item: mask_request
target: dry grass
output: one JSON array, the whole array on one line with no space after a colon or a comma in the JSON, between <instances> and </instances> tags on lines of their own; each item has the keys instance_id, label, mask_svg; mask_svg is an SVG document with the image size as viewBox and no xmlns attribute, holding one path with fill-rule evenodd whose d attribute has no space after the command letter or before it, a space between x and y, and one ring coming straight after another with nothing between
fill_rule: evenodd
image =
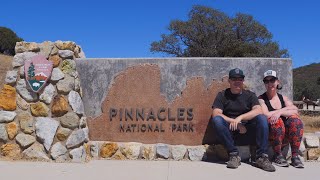
<instances>
[{"instance_id":1,"label":"dry grass","mask_svg":"<svg viewBox=\"0 0 320 180\"><path fill-rule=\"evenodd\" d=\"M310 116L302 115L300 116L302 120L304 123L304 131L307 132L313 132L320 131L320 116Z\"/></svg>"},{"instance_id":2,"label":"dry grass","mask_svg":"<svg viewBox=\"0 0 320 180\"><path fill-rule=\"evenodd\" d=\"M8 70L12 70L12 61L13 57L12 56L8 56L6 55L0 54L0 89L2 89L4 84L5 77Z\"/></svg>"}]
</instances>

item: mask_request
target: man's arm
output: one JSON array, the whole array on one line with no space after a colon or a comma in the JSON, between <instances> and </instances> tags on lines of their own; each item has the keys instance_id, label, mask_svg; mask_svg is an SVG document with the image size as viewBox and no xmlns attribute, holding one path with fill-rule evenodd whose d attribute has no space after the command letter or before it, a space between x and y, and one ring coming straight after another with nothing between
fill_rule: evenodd
<instances>
[{"instance_id":1,"label":"man's arm","mask_svg":"<svg viewBox=\"0 0 320 180\"><path fill-rule=\"evenodd\" d=\"M217 116L221 116L224 120L230 123L229 128L230 130L234 131L238 129L238 125L240 122L241 121L236 121L236 119L231 118L227 116L222 113L223 111L221 109L217 108L216 107L213 111L213 117ZM247 130L244 130L244 134L245 132Z\"/></svg>"},{"instance_id":2,"label":"man's arm","mask_svg":"<svg viewBox=\"0 0 320 180\"><path fill-rule=\"evenodd\" d=\"M263 113L258 98L255 94L256 93L251 93L247 103L250 103L251 109L249 112L242 114L236 118L236 122L237 121L241 122L243 120L247 120L245 121L251 120L258 115Z\"/></svg>"},{"instance_id":3,"label":"man's arm","mask_svg":"<svg viewBox=\"0 0 320 180\"><path fill-rule=\"evenodd\" d=\"M224 120L225 118L225 121L229 122L229 123L234 121L234 119L229 117L225 115L224 115L222 110L218 108L214 108L213 111L212 117L213 115L213 117L217 116L221 116Z\"/></svg>"},{"instance_id":4,"label":"man's arm","mask_svg":"<svg viewBox=\"0 0 320 180\"><path fill-rule=\"evenodd\" d=\"M259 105L254 105L252 108L252 110L239 116L236 118L231 122L230 123L230 129L234 131L235 130L238 128L238 124L243 120L250 120L254 119L254 117L258 116L256 115L262 114L261 106Z\"/></svg>"},{"instance_id":5,"label":"man's arm","mask_svg":"<svg viewBox=\"0 0 320 180\"><path fill-rule=\"evenodd\" d=\"M230 118L223 114L224 104L224 92L219 92L216 97L212 106L213 110L213 112L212 117L219 116L220 116L228 122L231 122L235 119L231 118Z\"/></svg>"},{"instance_id":6,"label":"man's arm","mask_svg":"<svg viewBox=\"0 0 320 180\"><path fill-rule=\"evenodd\" d=\"M236 119L238 119L239 117L240 121L242 120L246 120L246 121L254 119L254 117L255 117L260 114L262 114L262 110L260 105L256 105L252 107L252 110L237 117Z\"/></svg>"}]
</instances>

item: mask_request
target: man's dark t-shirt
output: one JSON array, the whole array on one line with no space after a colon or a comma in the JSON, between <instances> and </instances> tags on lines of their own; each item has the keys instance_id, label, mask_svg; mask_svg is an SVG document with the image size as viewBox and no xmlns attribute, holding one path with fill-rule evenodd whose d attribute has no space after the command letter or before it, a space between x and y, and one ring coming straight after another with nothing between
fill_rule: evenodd
<instances>
[{"instance_id":1,"label":"man's dark t-shirt","mask_svg":"<svg viewBox=\"0 0 320 180\"><path fill-rule=\"evenodd\" d=\"M242 114L246 113L252 110L252 106L259 105L259 102L257 96L252 92L248 90L243 90L241 94L232 94L230 88L226 89L226 90L219 92L215 99L213 104L212 107L213 109L218 108L222 110L224 115L231 118L235 118Z\"/></svg>"}]
</instances>

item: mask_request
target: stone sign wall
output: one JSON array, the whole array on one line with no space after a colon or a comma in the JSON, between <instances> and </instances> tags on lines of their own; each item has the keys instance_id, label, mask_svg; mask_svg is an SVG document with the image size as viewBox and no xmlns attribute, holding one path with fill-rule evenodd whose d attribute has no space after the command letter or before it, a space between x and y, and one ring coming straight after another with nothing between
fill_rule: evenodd
<instances>
[{"instance_id":1,"label":"stone sign wall","mask_svg":"<svg viewBox=\"0 0 320 180\"><path fill-rule=\"evenodd\" d=\"M90 139L96 141L134 142L151 143L159 143L193 145L209 144L214 142L214 136L209 122L212 112L212 103L218 92L228 87L227 76L230 69L237 67L243 69L246 76L245 81L246 87L259 95L265 91L262 79L264 72L269 69L277 71L283 86L283 94L292 97L292 68L290 59L236 58L175 58L159 59L149 58L147 59L80 59L76 61L82 86L85 112L88 117L88 125L90 132Z\"/></svg>"}]
</instances>

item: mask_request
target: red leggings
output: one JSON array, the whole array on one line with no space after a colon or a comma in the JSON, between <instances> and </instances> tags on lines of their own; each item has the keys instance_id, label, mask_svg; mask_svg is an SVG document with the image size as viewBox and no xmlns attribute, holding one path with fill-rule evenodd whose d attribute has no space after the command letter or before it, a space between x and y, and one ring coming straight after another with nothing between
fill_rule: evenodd
<instances>
[{"instance_id":1,"label":"red leggings","mask_svg":"<svg viewBox=\"0 0 320 180\"><path fill-rule=\"evenodd\" d=\"M281 153L281 149L284 141L285 141L289 142L291 146L292 156L298 156L299 149L303 134L303 124L301 120L298 115L294 115L289 117L285 120L283 121L280 117L278 120L276 124L271 125L270 122L270 118L269 120L268 118L270 131L269 135L269 139L271 140L272 147L274 151L275 154L280 155Z\"/></svg>"}]
</instances>

